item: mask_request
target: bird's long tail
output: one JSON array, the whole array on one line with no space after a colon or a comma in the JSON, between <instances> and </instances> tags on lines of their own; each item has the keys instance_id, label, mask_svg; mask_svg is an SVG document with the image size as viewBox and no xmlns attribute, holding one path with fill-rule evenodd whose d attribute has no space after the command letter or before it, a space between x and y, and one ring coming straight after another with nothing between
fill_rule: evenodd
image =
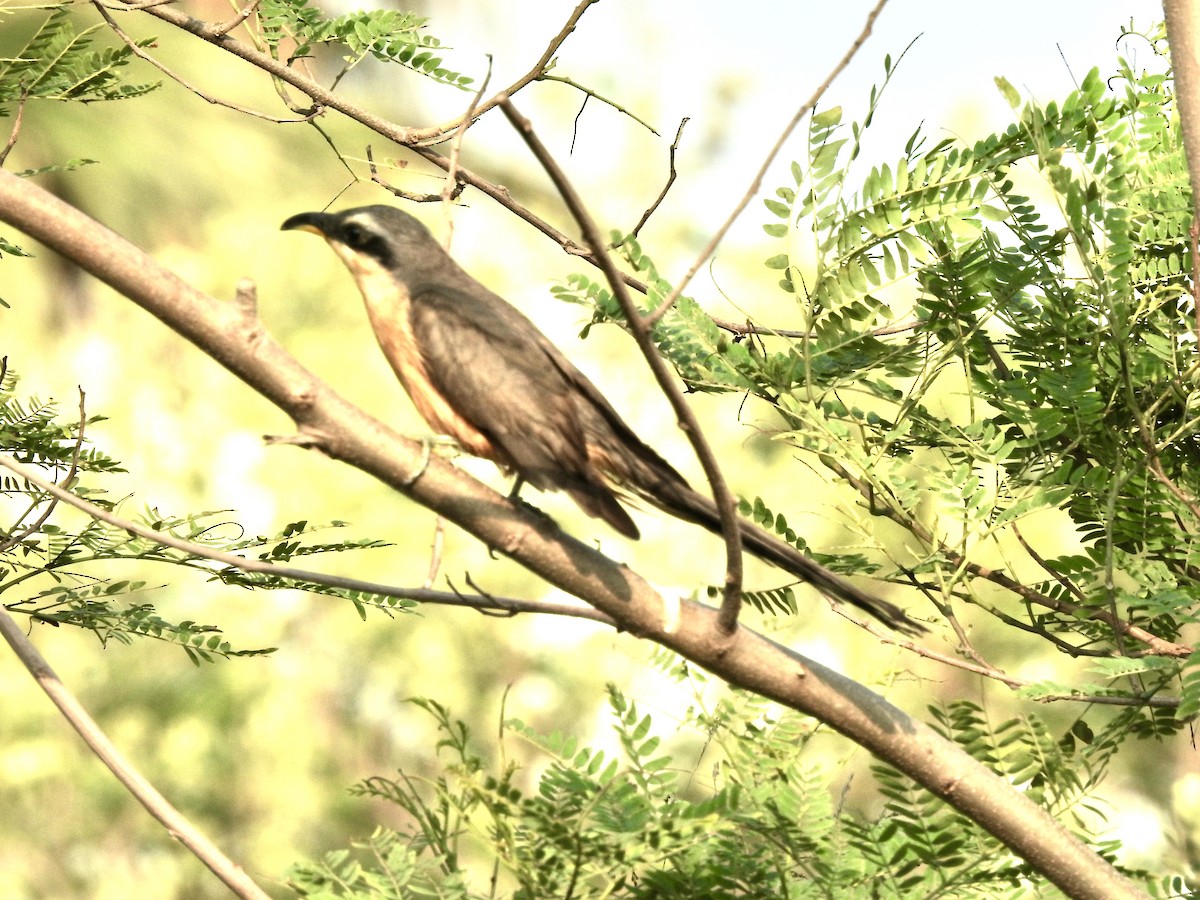
<instances>
[{"instance_id":1,"label":"bird's long tail","mask_svg":"<svg viewBox=\"0 0 1200 900\"><path fill-rule=\"evenodd\" d=\"M812 585L829 597L858 607L898 632L913 636L928 632L925 627L912 619L898 606L870 594L848 582L786 542L770 534L749 521L738 518L743 546L755 556ZM672 515L699 525L716 534L721 534L720 516L713 500L695 491L678 477L662 477L660 472L652 487L642 478L634 489L639 496Z\"/></svg>"}]
</instances>

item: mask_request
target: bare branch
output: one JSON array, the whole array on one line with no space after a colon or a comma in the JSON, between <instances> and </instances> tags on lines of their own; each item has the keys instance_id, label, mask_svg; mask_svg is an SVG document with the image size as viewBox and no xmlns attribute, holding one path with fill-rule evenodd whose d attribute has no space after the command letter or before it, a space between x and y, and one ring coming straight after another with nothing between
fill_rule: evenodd
<instances>
[{"instance_id":1,"label":"bare branch","mask_svg":"<svg viewBox=\"0 0 1200 900\"><path fill-rule=\"evenodd\" d=\"M445 196L444 192L438 193L420 193L410 192L395 186L384 180L379 173L373 154L372 146L368 145L365 152L371 181L377 184L398 198L420 203L438 202L444 200ZM451 199L456 198L461 192L465 183L455 178L455 191L451 194ZM400 162L399 167L404 167L408 163Z\"/></svg>"},{"instance_id":2,"label":"bare branch","mask_svg":"<svg viewBox=\"0 0 1200 900\"><path fill-rule=\"evenodd\" d=\"M714 453L704 437L698 421L678 387L675 376L656 349L647 317L642 316L628 291L606 249L603 237L574 188L535 133L529 120L521 115L507 98L500 101L502 109L549 176L581 229L586 242L596 256L613 292L624 313L631 333L677 417L679 424L691 443L708 479L721 519L722 534L726 549L726 575L719 624L723 633L730 634L735 630L742 601L742 584L743 572L740 529L738 524L734 498L725 481Z\"/></svg>"},{"instance_id":3,"label":"bare branch","mask_svg":"<svg viewBox=\"0 0 1200 900\"><path fill-rule=\"evenodd\" d=\"M635 238L658 207L662 203L677 177L675 165L675 158L684 128L689 121L689 117L684 117L680 122L674 139L669 149L669 156L668 160L669 172L667 180L655 201L649 206L630 233Z\"/></svg>"},{"instance_id":4,"label":"bare branch","mask_svg":"<svg viewBox=\"0 0 1200 900\"><path fill-rule=\"evenodd\" d=\"M568 77L546 74L542 74L535 80L562 83L574 88L585 95L584 104L588 98L594 98L637 123L655 136L659 136L659 132L651 125L633 113L629 109ZM508 91L508 96L512 96L513 91Z\"/></svg>"},{"instance_id":5,"label":"bare branch","mask_svg":"<svg viewBox=\"0 0 1200 900\"><path fill-rule=\"evenodd\" d=\"M842 58L805 104L800 107L786 126L760 167L752 183L726 220L714 234L691 267L675 284L673 290L651 316L651 322L655 321L668 311L700 268L716 249L730 228L759 190L768 170L798 124L816 105L837 76L846 68L871 33L876 19L888 0L877 0L858 36Z\"/></svg>"},{"instance_id":6,"label":"bare branch","mask_svg":"<svg viewBox=\"0 0 1200 900\"><path fill-rule=\"evenodd\" d=\"M25 635L5 608L0 605L0 634L67 721L91 750L140 804L213 873L237 896L254 900L269 900L269 895L259 888L240 867L228 858L148 781L112 742Z\"/></svg>"},{"instance_id":7,"label":"bare branch","mask_svg":"<svg viewBox=\"0 0 1200 900\"><path fill-rule=\"evenodd\" d=\"M474 112L492 77L492 58L489 53L487 73L478 91L474 94L460 125L455 131L450 147L445 184L441 196L447 225L444 246L448 253L453 235L453 220L449 204L461 191L461 184L457 177L461 147L467 131L474 120Z\"/></svg>"},{"instance_id":8,"label":"bare branch","mask_svg":"<svg viewBox=\"0 0 1200 900\"><path fill-rule=\"evenodd\" d=\"M18 98L15 117L9 136L0 152L0 167L2 167L19 138L24 116L25 109L28 99L28 92L26 91Z\"/></svg>"}]
</instances>

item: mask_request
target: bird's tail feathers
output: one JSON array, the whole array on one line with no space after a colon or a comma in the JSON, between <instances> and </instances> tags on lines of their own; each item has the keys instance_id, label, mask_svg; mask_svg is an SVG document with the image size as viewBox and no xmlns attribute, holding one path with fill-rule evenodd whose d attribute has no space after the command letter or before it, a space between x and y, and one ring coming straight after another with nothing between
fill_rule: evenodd
<instances>
[{"instance_id":1,"label":"bird's tail feathers","mask_svg":"<svg viewBox=\"0 0 1200 900\"><path fill-rule=\"evenodd\" d=\"M868 593L847 581L785 541L768 533L748 520L738 518L743 547L755 556L812 585L828 597L858 607L898 632L913 636L925 633L928 629L912 619L898 606ZM697 492L680 479L659 479L653 488L642 487L636 491L640 497L672 515L699 525L716 534L721 534L720 516L713 500Z\"/></svg>"}]
</instances>

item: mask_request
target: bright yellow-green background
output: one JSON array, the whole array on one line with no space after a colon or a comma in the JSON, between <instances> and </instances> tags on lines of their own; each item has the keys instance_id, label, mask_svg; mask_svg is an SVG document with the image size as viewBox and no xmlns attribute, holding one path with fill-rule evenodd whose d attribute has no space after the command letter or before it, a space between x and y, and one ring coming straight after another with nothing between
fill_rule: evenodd
<instances>
[{"instance_id":1,"label":"bright yellow-green background","mask_svg":"<svg viewBox=\"0 0 1200 900\"><path fill-rule=\"evenodd\" d=\"M395 812L348 796L344 788L373 773L434 771L428 718L402 699L435 696L490 744L507 690L506 711L541 728L603 735L603 681L622 683L670 736L692 698L645 669L653 648L590 624L553 619L496 620L461 610L430 608L420 617L360 619L347 603L290 593L248 594L147 565L113 574L171 585L147 595L168 617L220 624L238 647L279 646L272 657L195 667L164 643L101 647L89 635L38 627L31 636L116 741L172 800L260 879L276 878L292 860L342 844ZM352 180L318 133L305 125L275 125L215 107L171 84L147 98L116 104L32 104L8 168L15 171L86 156L100 163L40 182L142 246L201 289L227 299L242 275L256 280L264 323L299 359L355 402L416 434L424 430L376 349L351 282L320 241L277 229L286 215L328 205ZM285 417L155 320L44 250L35 259L0 262L0 351L23 377L22 392L56 398L69 417L82 384L90 411L110 417L90 435L132 473L103 483L131 514L150 504L167 514L222 508L251 532L270 533L297 519L351 521L350 534L388 539L394 546L320 561L330 571L413 586L425 579L434 525L432 515L355 471L292 447L263 445L260 435L289 432ZM775 134L847 45L867 7L751 9L607 2L591 11L560 53L558 69L628 106L661 130L659 139L594 100L588 103L569 152L578 96L562 85L537 85L517 98L607 227L630 228L661 186L678 117L692 116L678 160L680 179L643 239L668 278L681 272L745 188ZM86 754L10 654L0 651L0 897L221 896L221 891ZM1070 85L1053 47L1060 41L1076 73L1111 64L1116 25L1133 14L1154 15L1155 3L1109 3L1089 8L1087 26L1056 13L1032 41L1029 27L989 22L989 42L956 3L893 4L855 66L830 95L858 117L885 51L895 56L920 31L930 32L903 67L870 152L889 160L920 121L970 137L1007 124L990 75L1004 74L1045 101ZM554 302L547 287L582 266L470 190L454 214L454 253L474 274L522 307L610 394L635 426L694 478L697 469L630 343L610 328L578 342L583 311ZM775 425L767 413L729 398L696 397L736 490L769 495L817 544L842 519L813 475L758 433ZM915 713L935 697L998 700L1004 691L878 647L810 597L789 643L851 674L882 686L903 671L890 696ZM482 78L484 52L495 54L494 88L527 69L567 15L569 3L431 4L431 32L456 46L446 63ZM654 514L639 515L642 543L623 542L559 497L528 495L563 523L671 591L690 592L722 575L716 540ZM768 218L756 201L692 292L718 315L789 326L795 311L759 261L777 252L758 228ZM1112 814L1136 860L1156 864L1171 781L1192 766L1180 747L1129 745L1127 772L1111 784ZM207 93L286 117L262 74L157 22L124 14L119 20L133 35L159 35L155 55ZM418 125L452 118L469 98L400 71L365 63L341 88L359 102L399 122ZM463 160L569 232L568 218L501 118L492 115L469 134ZM451 528L446 535L441 575L501 594L542 598L545 587ZM361 178L366 143L382 158L398 155L379 138L330 114L320 120ZM1025 679L1062 673L1040 644L989 646L993 661ZM0 18L0 55L10 54L42 14L8 9ZM389 176L408 190L437 191L437 178L416 163ZM336 199L339 207L387 200L378 188L360 183ZM227 7L194 3L187 10L210 21L229 17ZM823 747L832 761L861 754L832 737ZM441 235L444 212L434 205L415 211ZM1008 14L1021 23L1046 4L1014 3ZM501 487L493 467L464 459L461 464ZM692 765L699 744L684 736L677 762ZM751 568L754 587L779 583L763 569ZM1065 722L1074 710L1038 709Z\"/></svg>"}]
</instances>

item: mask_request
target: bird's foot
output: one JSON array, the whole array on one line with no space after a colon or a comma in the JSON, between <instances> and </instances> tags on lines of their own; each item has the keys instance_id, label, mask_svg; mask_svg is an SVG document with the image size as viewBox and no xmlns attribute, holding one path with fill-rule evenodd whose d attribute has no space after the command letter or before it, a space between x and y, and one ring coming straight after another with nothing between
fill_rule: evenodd
<instances>
[{"instance_id":1,"label":"bird's foot","mask_svg":"<svg viewBox=\"0 0 1200 900\"><path fill-rule=\"evenodd\" d=\"M557 523L550 515L540 508L534 505L520 496L519 491L524 482L522 478L518 477L515 482L513 487L508 496L509 502L522 509L530 512L546 523L557 528Z\"/></svg>"},{"instance_id":2,"label":"bird's foot","mask_svg":"<svg viewBox=\"0 0 1200 900\"><path fill-rule=\"evenodd\" d=\"M414 471L403 479L402 484L405 487L409 487L415 483L426 470L431 457L433 444L436 436L425 436L420 439L421 447L421 456L418 464Z\"/></svg>"}]
</instances>

